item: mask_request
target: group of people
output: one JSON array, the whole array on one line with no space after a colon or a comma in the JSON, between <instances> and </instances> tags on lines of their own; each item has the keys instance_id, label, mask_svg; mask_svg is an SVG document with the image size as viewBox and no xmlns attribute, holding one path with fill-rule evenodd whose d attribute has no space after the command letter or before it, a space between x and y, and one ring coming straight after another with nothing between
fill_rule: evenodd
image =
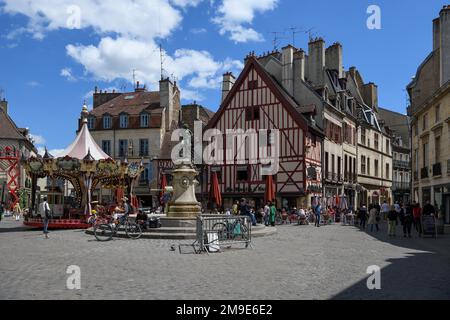
<instances>
[{"instance_id":1,"label":"group of people","mask_svg":"<svg viewBox=\"0 0 450 320\"><path fill-rule=\"evenodd\" d=\"M21 218L23 213L19 203L16 203L13 208L12 213L13 216L16 221L19 221ZM9 213L7 211L7 207L6 203L2 202L0 202L0 221L1 221L5 213Z\"/></svg>"},{"instance_id":2,"label":"group of people","mask_svg":"<svg viewBox=\"0 0 450 320\"><path fill-rule=\"evenodd\" d=\"M373 232L375 226L376 231L379 232L379 225L382 220L388 223L388 233L389 237L395 237L398 224L401 223L403 231L403 236L405 237L411 238L411 233L413 225L420 238L423 232L422 223L422 215L436 215L436 208L428 201L422 209L419 203L405 204L397 202L393 205L389 206L386 201L381 206L377 204L372 205L367 208L364 204L358 211L357 216L359 220L359 225L362 229L366 229L366 225L370 227L370 232Z\"/></svg>"}]
</instances>

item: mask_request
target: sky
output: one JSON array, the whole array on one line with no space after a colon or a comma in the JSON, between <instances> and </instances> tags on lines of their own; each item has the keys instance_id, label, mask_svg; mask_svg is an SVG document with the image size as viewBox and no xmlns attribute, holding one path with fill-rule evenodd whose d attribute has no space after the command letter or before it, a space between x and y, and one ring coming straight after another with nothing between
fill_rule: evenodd
<instances>
[{"instance_id":1,"label":"sky","mask_svg":"<svg viewBox=\"0 0 450 320\"><path fill-rule=\"evenodd\" d=\"M74 140L77 123L84 100L91 106L94 87L105 90L133 91L133 78L146 85L149 90L157 90L161 72L161 47L163 59L163 75L178 81L183 103L196 102L214 111L220 106L222 74L231 70L237 77L242 69L245 56L252 51L259 54L290 44L307 50L309 36L325 38L327 46L339 41L343 46L345 69L355 65L361 73L365 82L375 82L378 86L380 106L406 114L407 98L405 88L415 74L418 66L432 50L432 21L446 2L438 0L348 0L344 1L324 0L106 0L0 0L0 97L8 99L10 114L18 126L29 128L40 151L45 146L57 155ZM374 4L380 9L380 28L368 29L367 22L373 13L367 9ZM274 42L274 31L279 39Z\"/></svg>"}]
</instances>

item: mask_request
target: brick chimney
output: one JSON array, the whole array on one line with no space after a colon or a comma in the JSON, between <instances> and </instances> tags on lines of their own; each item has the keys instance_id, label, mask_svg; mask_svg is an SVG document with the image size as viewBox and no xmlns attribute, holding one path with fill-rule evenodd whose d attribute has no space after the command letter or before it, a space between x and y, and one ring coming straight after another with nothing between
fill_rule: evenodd
<instances>
[{"instance_id":1,"label":"brick chimney","mask_svg":"<svg viewBox=\"0 0 450 320\"><path fill-rule=\"evenodd\" d=\"M306 56L304 51L303 50L299 50L294 53L294 78L295 78L294 82L298 80L300 80L304 81L305 79L305 74Z\"/></svg>"},{"instance_id":2,"label":"brick chimney","mask_svg":"<svg viewBox=\"0 0 450 320\"><path fill-rule=\"evenodd\" d=\"M378 111L378 90L377 85L373 84L375 83L370 82L370 83L364 85L362 89L362 93L363 97L365 103L375 111Z\"/></svg>"},{"instance_id":3,"label":"brick chimney","mask_svg":"<svg viewBox=\"0 0 450 320\"><path fill-rule=\"evenodd\" d=\"M159 82L160 100L160 106L165 108L165 130L170 132L173 121L179 122L181 104L180 99L180 93L178 87L176 86L167 78L162 80Z\"/></svg>"},{"instance_id":4,"label":"brick chimney","mask_svg":"<svg viewBox=\"0 0 450 320\"><path fill-rule=\"evenodd\" d=\"M339 43L334 43L333 45L326 49L325 55L326 63L325 62L326 66L327 69L336 70L338 73L338 79L341 79L343 76L343 49L341 44Z\"/></svg>"},{"instance_id":5,"label":"brick chimney","mask_svg":"<svg viewBox=\"0 0 450 320\"><path fill-rule=\"evenodd\" d=\"M316 39L309 42L308 59L308 70L307 77L309 81L313 83L313 85L322 85L324 82L325 55L325 42L321 37Z\"/></svg>"},{"instance_id":6,"label":"brick chimney","mask_svg":"<svg viewBox=\"0 0 450 320\"><path fill-rule=\"evenodd\" d=\"M8 114L8 101L7 103L6 99L4 99L0 101L0 109L7 114Z\"/></svg>"},{"instance_id":7,"label":"brick chimney","mask_svg":"<svg viewBox=\"0 0 450 320\"><path fill-rule=\"evenodd\" d=\"M98 87L95 87L94 93L93 96L93 107L94 109L99 106L110 101L115 98L121 95L121 93L118 93L114 91L110 93L109 93L106 91L103 92L102 90L98 91Z\"/></svg>"},{"instance_id":8,"label":"brick chimney","mask_svg":"<svg viewBox=\"0 0 450 320\"><path fill-rule=\"evenodd\" d=\"M292 45L288 45L282 49L282 58L281 56L282 64L282 84L285 90L293 97L294 91L294 53L295 49Z\"/></svg>"},{"instance_id":9,"label":"brick chimney","mask_svg":"<svg viewBox=\"0 0 450 320\"><path fill-rule=\"evenodd\" d=\"M236 80L232 73L230 72L228 72L223 75L222 94L222 102L223 102L228 94L231 90L234 85Z\"/></svg>"}]
</instances>

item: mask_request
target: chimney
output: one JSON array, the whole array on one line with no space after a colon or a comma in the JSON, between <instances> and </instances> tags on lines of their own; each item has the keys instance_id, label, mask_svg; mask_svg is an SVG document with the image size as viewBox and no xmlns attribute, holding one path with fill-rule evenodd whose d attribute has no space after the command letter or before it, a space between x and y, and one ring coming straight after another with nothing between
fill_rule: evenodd
<instances>
[{"instance_id":1,"label":"chimney","mask_svg":"<svg viewBox=\"0 0 450 320\"><path fill-rule=\"evenodd\" d=\"M437 18L433 20L433 51L434 51L440 48L440 20L441 19Z\"/></svg>"},{"instance_id":2,"label":"chimney","mask_svg":"<svg viewBox=\"0 0 450 320\"><path fill-rule=\"evenodd\" d=\"M176 93L180 90L173 85L169 78L165 78L159 82L160 98L160 106L165 108L165 130L169 132L172 128L172 123L178 121L180 116L180 105L181 107L180 99L180 95Z\"/></svg>"},{"instance_id":3,"label":"chimney","mask_svg":"<svg viewBox=\"0 0 450 320\"><path fill-rule=\"evenodd\" d=\"M121 93L118 93L113 90L113 92L112 93L108 93L106 89L103 93L103 90L98 91L98 89L96 86L94 92L93 97L93 107L94 109L101 105L106 103L117 97L121 95Z\"/></svg>"},{"instance_id":4,"label":"chimney","mask_svg":"<svg viewBox=\"0 0 450 320\"><path fill-rule=\"evenodd\" d=\"M294 53L294 75L295 79L294 82L298 80L304 81L305 79L305 70L306 60L305 53L304 51L300 49Z\"/></svg>"},{"instance_id":5,"label":"chimney","mask_svg":"<svg viewBox=\"0 0 450 320\"><path fill-rule=\"evenodd\" d=\"M231 90L234 85L236 80L232 73L230 72L228 72L223 75L222 94L222 102L223 102L228 94Z\"/></svg>"},{"instance_id":6,"label":"chimney","mask_svg":"<svg viewBox=\"0 0 450 320\"><path fill-rule=\"evenodd\" d=\"M288 45L282 49L282 58L281 56L282 64L282 84L285 90L293 97L294 91L294 53L295 49L292 45Z\"/></svg>"},{"instance_id":7,"label":"chimney","mask_svg":"<svg viewBox=\"0 0 450 320\"><path fill-rule=\"evenodd\" d=\"M6 99L4 99L0 101L0 109L7 114L8 114L8 101L7 103Z\"/></svg>"},{"instance_id":8,"label":"chimney","mask_svg":"<svg viewBox=\"0 0 450 320\"><path fill-rule=\"evenodd\" d=\"M326 67L327 69L336 70L338 73L338 79L339 79L343 78L343 49L341 44L339 43L334 43L333 45L326 49L325 56L326 63Z\"/></svg>"},{"instance_id":9,"label":"chimney","mask_svg":"<svg viewBox=\"0 0 450 320\"><path fill-rule=\"evenodd\" d=\"M370 82L370 83L364 85L362 89L363 97L365 103L375 111L378 111L378 91L377 87L374 83Z\"/></svg>"},{"instance_id":10,"label":"chimney","mask_svg":"<svg viewBox=\"0 0 450 320\"><path fill-rule=\"evenodd\" d=\"M322 38L318 38L309 42L309 52L308 63L308 80L314 84L312 85L322 85L324 82L325 55L325 43Z\"/></svg>"}]
</instances>

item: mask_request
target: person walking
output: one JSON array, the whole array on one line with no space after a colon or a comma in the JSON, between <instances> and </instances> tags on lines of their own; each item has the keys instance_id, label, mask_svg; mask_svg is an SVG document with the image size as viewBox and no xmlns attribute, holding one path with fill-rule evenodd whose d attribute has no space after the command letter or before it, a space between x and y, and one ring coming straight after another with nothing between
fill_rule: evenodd
<instances>
[{"instance_id":1,"label":"person walking","mask_svg":"<svg viewBox=\"0 0 450 320\"><path fill-rule=\"evenodd\" d=\"M411 238L411 232L413 220L413 216L412 207L409 203L406 207L403 207L401 212L402 216L402 223L404 236L405 238L407 237Z\"/></svg>"},{"instance_id":2,"label":"person walking","mask_svg":"<svg viewBox=\"0 0 450 320\"><path fill-rule=\"evenodd\" d=\"M382 205L381 208L381 213L384 220L385 221L389 220L388 219L388 214L390 210L390 208L386 201L387 200L385 200Z\"/></svg>"},{"instance_id":3,"label":"person walking","mask_svg":"<svg viewBox=\"0 0 450 320\"><path fill-rule=\"evenodd\" d=\"M270 203L270 224L273 228L275 225L275 219L277 210L274 202Z\"/></svg>"},{"instance_id":4,"label":"person walking","mask_svg":"<svg viewBox=\"0 0 450 320\"><path fill-rule=\"evenodd\" d=\"M13 211L13 216L14 214L15 221L19 221L21 216L21 208L19 203L18 203L14 206Z\"/></svg>"},{"instance_id":5,"label":"person walking","mask_svg":"<svg viewBox=\"0 0 450 320\"><path fill-rule=\"evenodd\" d=\"M391 208L391 209L388 214L388 235L391 237L395 237L396 235L396 229L398 217L398 214L393 205Z\"/></svg>"},{"instance_id":6,"label":"person walking","mask_svg":"<svg viewBox=\"0 0 450 320\"><path fill-rule=\"evenodd\" d=\"M320 220L322 208L320 204L321 203L317 204L317 205L314 210L315 212L315 225L316 227L320 227Z\"/></svg>"},{"instance_id":7,"label":"person walking","mask_svg":"<svg viewBox=\"0 0 450 320\"><path fill-rule=\"evenodd\" d=\"M422 220L421 222L422 216L422 211L419 203L414 203L414 205L412 209L413 217L413 221L415 229L419 234L419 238L420 237L422 236Z\"/></svg>"},{"instance_id":8,"label":"person walking","mask_svg":"<svg viewBox=\"0 0 450 320\"><path fill-rule=\"evenodd\" d=\"M42 202L40 203L39 208L39 213L43 219L43 232L45 236L46 239L48 239L48 226L50 218L50 209L49 205L47 201L47 197L44 197Z\"/></svg>"},{"instance_id":9,"label":"person walking","mask_svg":"<svg viewBox=\"0 0 450 320\"><path fill-rule=\"evenodd\" d=\"M359 212L360 227L365 230L367 219L367 207L364 205L363 205Z\"/></svg>"},{"instance_id":10,"label":"person walking","mask_svg":"<svg viewBox=\"0 0 450 320\"><path fill-rule=\"evenodd\" d=\"M270 212L270 202L267 202L265 206L264 207L264 222L265 226L269 226Z\"/></svg>"},{"instance_id":11,"label":"person walking","mask_svg":"<svg viewBox=\"0 0 450 320\"><path fill-rule=\"evenodd\" d=\"M371 206L371 208L369 211L368 227L369 225L370 227L370 232L374 232L373 231L374 224L376 226L376 230L378 233L379 229L378 222L377 218L379 218L379 214L377 210L376 206Z\"/></svg>"}]
</instances>

